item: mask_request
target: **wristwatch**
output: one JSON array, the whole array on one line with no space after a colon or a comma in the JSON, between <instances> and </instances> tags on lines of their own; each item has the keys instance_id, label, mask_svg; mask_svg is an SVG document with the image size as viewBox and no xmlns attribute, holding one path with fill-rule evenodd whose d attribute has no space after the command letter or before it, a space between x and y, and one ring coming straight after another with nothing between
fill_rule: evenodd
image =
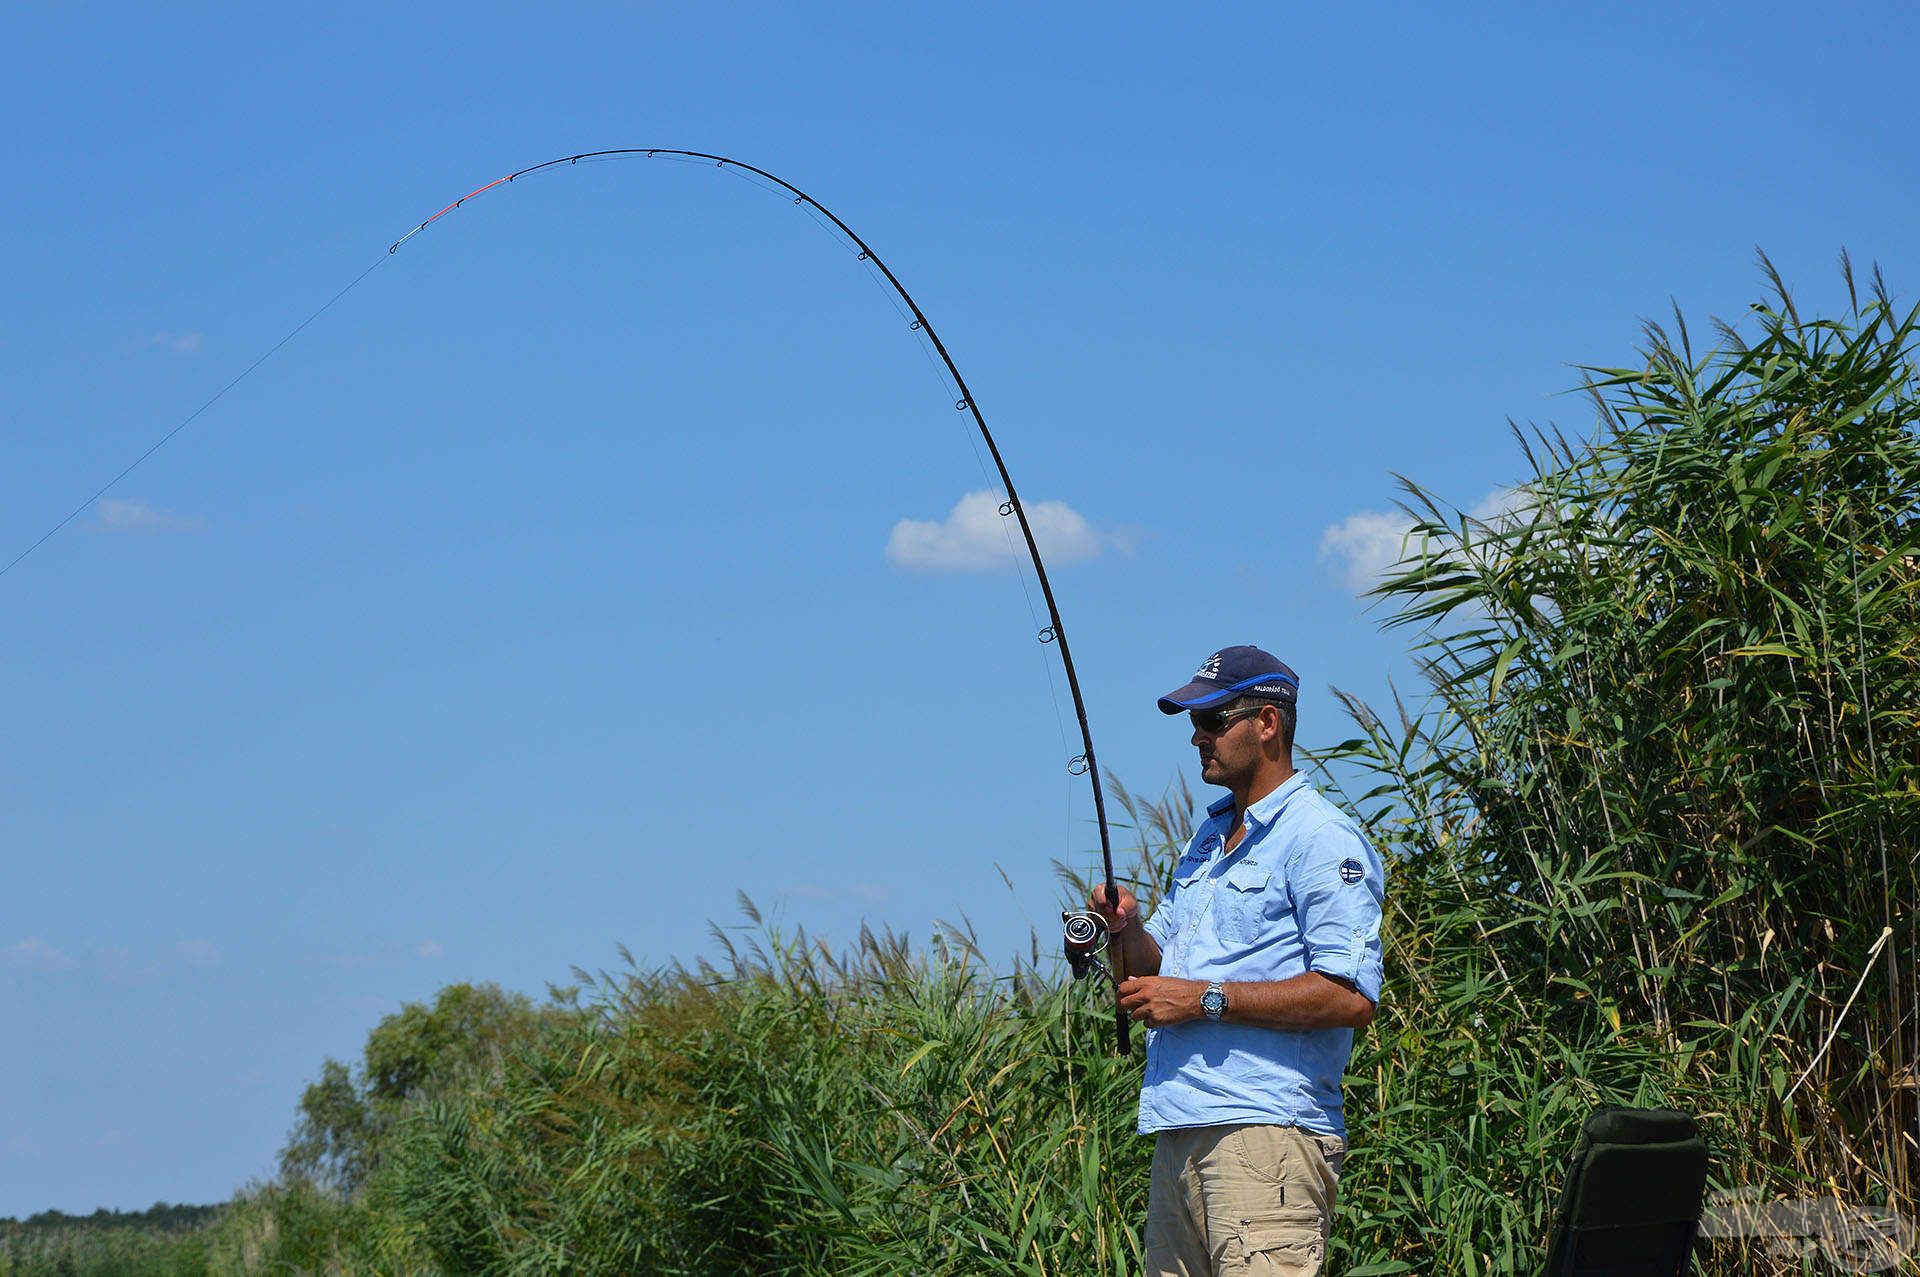
<instances>
[{"instance_id":1,"label":"wristwatch","mask_svg":"<svg viewBox=\"0 0 1920 1277\"><path fill-rule=\"evenodd\" d=\"M1221 983L1216 981L1209 983L1201 998L1201 1007L1205 1015L1211 1020L1217 1022L1221 1020L1228 1007L1228 1002Z\"/></svg>"}]
</instances>

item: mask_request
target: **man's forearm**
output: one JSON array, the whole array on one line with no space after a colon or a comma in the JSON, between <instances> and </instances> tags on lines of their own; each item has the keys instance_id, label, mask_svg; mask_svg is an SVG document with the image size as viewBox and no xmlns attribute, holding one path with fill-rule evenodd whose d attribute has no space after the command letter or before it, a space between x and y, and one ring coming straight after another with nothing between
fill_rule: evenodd
<instances>
[{"instance_id":1,"label":"man's forearm","mask_svg":"<svg viewBox=\"0 0 1920 1277\"><path fill-rule=\"evenodd\" d=\"M1222 986L1229 1005L1224 1018L1227 1022L1293 1030L1304 1030L1337 1027L1363 1028L1372 1021L1374 1004L1346 981L1313 970L1281 981L1227 982Z\"/></svg>"},{"instance_id":2,"label":"man's forearm","mask_svg":"<svg viewBox=\"0 0 1920 1277\"><path fill-rule=\"evenodd\" d=\"M1114 939L1119 948L1125 975L1130 977L1158 975L1162 957L1161 949L1150 933L1136 920L1118 932Z\"/></svg>"},{"instance_id":3,"label":"man's forearm","mask_svg":"<svg viewBox=\"0 0 1920 1277\"><path fill-rule=\"evenodd\" d=\"M1229 1023L1288 1030L1310 1030L1341 1027L1364 1028L1372 1021L1373 1003L1346 981L1311 971L1285 980L1265 982L1225 982L1222 987L1228 1001L1224 1019ZM1120 987L1121 1005L1135 1019L1153 1027L1166 1027L1203 1019L1206 981L1161 976L1128 968L1128 977ZM1160 961L1156 944L1150 953L1156 972Z\"/></svg>"}]
</instances>

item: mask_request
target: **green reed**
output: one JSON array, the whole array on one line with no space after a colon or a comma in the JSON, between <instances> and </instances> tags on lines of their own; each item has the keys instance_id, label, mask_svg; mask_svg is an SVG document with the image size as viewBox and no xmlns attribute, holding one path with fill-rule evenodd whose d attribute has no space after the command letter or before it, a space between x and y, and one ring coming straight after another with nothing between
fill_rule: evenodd
<instances>
[{"instance_id":1,"label":"green reed","mask_svg":"<svg viewBox=\"0 0 1920 1277\"><path fill-rule=\"evenodd\" d=\"M1538 1248L1563 1160L1581 1118L1597 1100L1673 1103L1700 1116L1716 1148L1716 1186L1891 1207L1914 1219L1920 1174L1916 930L1920 868L1920 435L1916 435L1915 314L1898 310L1879 282L1862 298L1846 270L1852 312L1843 320L1803 320L1779 280L1750 340L1723 325L1717 347L1696 356L1684 323L1651 327L1636 367L1589 369L1598 438L1520 437L1531 471L1503 516L1476 521L1407 482L1407 555L1377 590L1393 625L1411 629L1433 697L1390 721L1350 701L1361 734L1332 753L1392 863L1389 995L1353 1062L1352 1101L1363 1116L1346 1230L1351 1255L1429 1272L1523 1272ZM1751 1272L1801 1271L1801 1265L1726 1249L1720 1260Z\"/></svg>"}]
</instances>

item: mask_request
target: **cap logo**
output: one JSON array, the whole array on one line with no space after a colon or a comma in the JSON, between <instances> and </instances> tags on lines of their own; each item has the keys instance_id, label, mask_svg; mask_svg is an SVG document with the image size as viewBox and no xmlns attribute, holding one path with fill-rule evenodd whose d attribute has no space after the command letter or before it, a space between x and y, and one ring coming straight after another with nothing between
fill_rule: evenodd
<instances>
[{"instance_id":1,"label":"cap logo","mask_svg":"<svg viewBox=\"0 0 1920 1277\"><path fill-rule=\"evenodd\" d=\"M1364 869L1360 862L1353 858L1347 858L1342 861L1339 867L1339 873L1343 882L1350 885L1360 882L1364 876Z\"/></svg>"},{"instance_id":2,"label":"cap logo","mask_svg":"<svg viewBox=\"0 0 1920 1277\"><path fill-rule=\"evenodd\" d=\"M1197 680L1215 680L1219 679L1222 653L1214 653L1206 662L1192 677Z\"/></svg>"}]
</instances>

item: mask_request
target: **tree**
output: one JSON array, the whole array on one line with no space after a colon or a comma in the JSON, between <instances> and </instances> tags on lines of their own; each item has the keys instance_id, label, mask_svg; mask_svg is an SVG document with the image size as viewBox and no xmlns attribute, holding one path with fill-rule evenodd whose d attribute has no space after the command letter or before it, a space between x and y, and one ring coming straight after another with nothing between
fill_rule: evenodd
<instances>
[{"instance_id":1,"label":"tree","mask_svg":"<svg viewBox=\"0 0 1920 1277\"><path fill-rule=\"evenodd\" d=\"M546 1018L561 1013L558 1007L537 1008L525 995L505 993L497 985L458 983L441 988L431 1005L411 1002L381 1020L369 1034L358 1070L330 1057L324 1062L321 1078L304 1089L296 1123L281 1154L281 1173L289 1181L307 1181L340 1194L353 1195L377 1166L385 1136L409 1106L497 1076L514 1050L532 1042Z\"/></svg>"}]
</instances>

